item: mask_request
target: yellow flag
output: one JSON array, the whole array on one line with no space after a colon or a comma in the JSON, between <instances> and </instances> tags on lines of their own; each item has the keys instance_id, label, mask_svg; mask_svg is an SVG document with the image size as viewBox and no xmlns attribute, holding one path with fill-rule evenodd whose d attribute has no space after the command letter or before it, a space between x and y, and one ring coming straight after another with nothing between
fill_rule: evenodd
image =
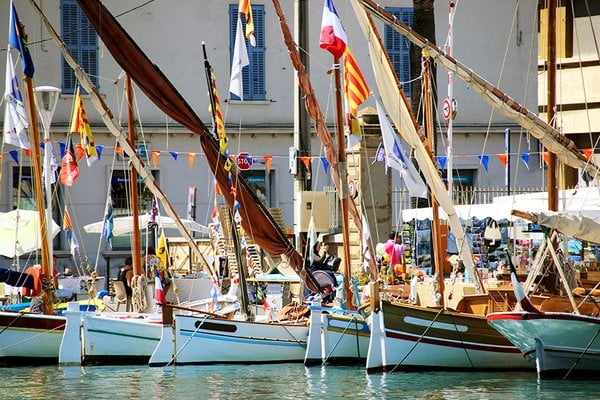
<instances>
[{"instance_id":1,"label":"yellow flag","mask_svg":"<svg viewBox=\"0 0 600 400\"><path fill-rule=\"evenodd\" d=\"M83 101L80 94L80 90L78 86L75 99L75 106L71 122L70 129L70 133L80 133L81 146L85 149L88 167L92 165L94 161L98 159L98 153L84 107L83 106Z\"/></svg>"},{"instance_id":2,"label":"yellow flag","mask_svg":"<svg viewBox=\"0 0 600 400\"><path fill-rule=\"evenodd\" d=\"M164 230L163 229L159 238L157 247L156 252L157 257L162 261L163 265L167 266L167 252L166 239L164 234Z\"/></svg>"}]
</instances>

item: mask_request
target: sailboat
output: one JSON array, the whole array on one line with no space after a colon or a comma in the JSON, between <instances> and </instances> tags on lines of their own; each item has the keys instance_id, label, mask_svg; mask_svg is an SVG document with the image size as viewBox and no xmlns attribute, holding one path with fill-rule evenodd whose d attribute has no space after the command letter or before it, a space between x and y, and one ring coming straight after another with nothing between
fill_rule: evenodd
<instances>
[{"instance_id":1,"label":"sailboat","mask_svg":"<svg viewBox=\"0 0 600 400\"><path fill-rule=\"evenodd\" d=\"M92 4L83 1L78 3L115 59L152 101L168 115L199 136L205 154L229 207L234 209L234 201L238 201L244 217L241 222L246 232L250 233L254 241L266 251L278 255L285 254L291 266L304 276L301 257L292 246L273 218L238 174L232 174L231 183L227 172L223 167L227 161L206 127L163 74L154 66L101 3ZM164 323L161 340L150 361L150 365L225 362L258 362L299 361L303 360L307 329L306 324L257 322L220 319L216 316L191 311L188 315L178 314L174 316L175 332L167 319L171 307L165 306L163 310Z\"/></svg>"},{"instance_id":2,"label":"sailboat","mask_svg":"<svg viewBox=\"0 0 600 400\"><path fill-rule=\"evenodd\" d=\"M594 302L592 307L588 307L591 315L582 314L585 300L592 301L591 297L596 293L579 289L583 301L578 304L572 292L576 291L568 285L561 261L552 247L552 238L547 236L546 240L557 270L560 275L574 312L543 312L534 307L523 306L523 311L489 313L487 317L487 322L520 349L526 359L534 363L539 377L578 377L592 373L597 373L600 369L600 320L598 307ZM600 221L595 218L563 212L552 212L524 213L514 210L517 214L549 229L555 229L566 236L594 243L600 243ZM520 283L512 282L518 300L524 299L525 293L519 294Z\"/></svg>"}]
</instances>

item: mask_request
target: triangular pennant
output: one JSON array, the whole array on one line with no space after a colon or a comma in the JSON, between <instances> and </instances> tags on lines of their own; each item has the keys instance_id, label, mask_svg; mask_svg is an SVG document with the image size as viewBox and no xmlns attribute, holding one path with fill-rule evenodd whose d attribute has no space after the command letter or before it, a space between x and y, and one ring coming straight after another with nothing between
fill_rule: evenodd
<instances>
[{"instance_id":1,"label":"triangular pennant","mask_svg":"<svg viewBox=\"0 0 600 400\"><path fill-rule=\"evenodd\" d=\"M327 157L321 157L321 161L322 163L326 174L328 174L329 166L330 166L329 161L325 158Z\"/></svg>"},{"instance_id":2,"label":"triangular pennant","mask_svg":"<svg viewBox=\"0 0 600 400\"><path fill-rule=\"evenodd\" d=\"M437 159L440 166L440 169L446 169L447 156L437 156Z\"/></svg>"},{"instance_id":3,"label":"triangular pennant","mask_svg":"<svg viewBox=\"0 0 600 400\"><path fill-rule=\"evenodd\" d=\"M529 170L529 166L528 161L529 163L529 158L530 154L528 153L522 153L521 155L521 159L523 160L525 164L527 169Z\"/></svg>"},{"instance_id":4,"label":"triangular pennant","mask_svg":"<svg viewBox=\"0 0 600 400\"><path fill-rule=\"evenodd\" d=\"M120 155L122 155L122 151L123 152L122 148L121 148L117 146L116 148L115 146L115 153L116 153Z\"/></svg>"},{"instance_id":5,"label":"triangular pennant","mask_svg":"<svg viewBox=\"0 0 600 400\"><path fill-rule=\"evenodd\" d=\"M550 153L548 152L542 152L543 159L547 166L549 164L550 158Z\"/></svg>"},{"instance_id":6,"label":"triangular pennant","mask_svg":"<svg viewBox=\"0 0 600 400\"><path fill-rule=\"evenodd\" d=\"M154 167L157 167L159 163L160 150L151 150L151 151L153 162Z\"/></svg>"},{"instance_id":7,"label":"triangular pennant","mask_svg":"<svg viewBox=\"0 0 600 400\"><path fill-rule=\"evenodd\" d=\"M583 152L586 157L588 161L591 161L593 153L593 149L591 148L588 148L580 150Z\"/></svg>"},{"instance_id":8,"label":"triangular pennant","mask_svg":"<svg viewBox=\"0 0 600 400\"><path fill-rule=\"evenodd\" d=\"M30 158L31 158L32 154L30 149L24 148L26 149L23 149L25 154Z\"/></svg>"},{"instance_id":9,"label":"triangular pennant","mask_svg":"<svg viewBox=\"0 0 600 400\"><path fill-rule=\"evenodd\" d=\"M176 162L178 157L178 152L174 151L169 151L169 153L173 158Z\"/></svg>"},{"instance_id":10,"label":"triangular pennant","mask_svg":"<svg viewBox=\"0 0 600 400\"><path fill-rule=\"evenodd\" d=\"M307 171L310 171L310 157L308 156L300 156L299 158L303 163Z\"/></svg>"},{"instance_id":11,"label":"triangular pennant","mask_svg":"<svg viewBox=\"0 0 600 400\"><path fill-rule=\"evenodd\" d=\"M193 170L193 168L195 160L196 153L188 153L188 159L190 170Z\"/></svg>"},{"instance_id":12,"label":"triangular pennant","mask_svg":"<svg viewBox=\"0 0 600 400\"><path fill-rule=\"evenodd\" d=\"M104 145L96 145L96 148L98 156L98 160L102 159L101 158L102 153L104 149Z\"/></svg>"},{"instance_id":13,"label":"triangular pennant","mask_svg":"<svg viewBox=\"0 0 600 400\"><path fill-rule=\"evenodd\" d=\"M215 194L218 195L222 195L222 192L218 183L216 181L215 184Z\"/></svg>"},{"instance_id":14,"label":"triangular pennant","mask_svg":"<svg viewBox=\"0 0 600 400\"><path fill-rule=\"evenodd\" d=\"M481 163L486 171L486 172L488 171L489 157L488 155L479 155L478 158L480 159Z\"/></svg>"},{"instance_id":15,"label":"triangular pennant","mask_svg":"<svg viewBox=\"0 0 600 400\"><path fill-rule=\"evenodd\" d=\"M508 155L504 153L500 154L497 154L497 156L498 158L505 168L507 167L508 159Z\"/></svg>"},{"instance_id":16,"label":"triangular pennant","mask_svg":"<svg viewBox=\"0 0 600 400\"><path fill-rule=\"evenodd\" d=\"M59 147L61 160L63 158L66 150L66 143L64 142L59 142Z\"/></svg>"},{"instance_id":17,"label":"triangular pennant","mask_svg":"<svg viewBox=\"0 0 600 400\"><path fill-rule=\"evenodd\" d=\"M19 165L18 152L17 150L10 150L9 153L13 159L16 163L18 165Z\"/></svg>"},{"instance_id":18,"label":"triangular pennant","mask_svg":"<svg viewBox=\"0 0 600 400\"><path fill-rule=\"evenodd\" d=\"M268 155L266 155L262 157L265 163L265 165L267 173L269 173L272 159L272 156Z\"/></svg>"}]
</instances>

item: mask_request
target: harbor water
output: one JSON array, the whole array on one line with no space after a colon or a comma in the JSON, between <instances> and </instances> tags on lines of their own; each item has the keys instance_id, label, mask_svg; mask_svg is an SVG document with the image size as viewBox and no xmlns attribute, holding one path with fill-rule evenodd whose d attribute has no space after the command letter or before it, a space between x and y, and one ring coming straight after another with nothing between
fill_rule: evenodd
<instances>
[{"instance_id":1,"label":"harbor water","mask_svg":"<svg viewBox=\"0 0 600 400\"><path fill-rule=\"evenodd\" d=\"M509 400L524 399L570 399L600 399L597 381L572 381L550 380L538 381L534 372L479 372L475 373L435 372L366 374L363 367L344 367L332 366L307 368L300 364L279 364L275 365L250 365L184 366L160 368L151 368L143 366L33 367L11 368L0 368L0 399L113 399L283 399L495 399Z\"/></svg>"}]
</instances>

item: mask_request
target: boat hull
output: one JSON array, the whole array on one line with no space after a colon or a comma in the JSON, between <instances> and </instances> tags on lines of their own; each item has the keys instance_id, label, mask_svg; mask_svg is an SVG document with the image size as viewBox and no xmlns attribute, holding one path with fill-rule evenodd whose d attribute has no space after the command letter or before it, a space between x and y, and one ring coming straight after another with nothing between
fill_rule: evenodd
<instances>
[{"instance_id":1,"label":"boat hull","mask_svg":"<svg viewBox=\"0 0 600 400\"><path fill-rule=\"evenodd\" d=\"M311 313L307 348L304 363L308 366L312 365L333 364L338 365L365 364L369 343L370 329L365 319L359 314L355 312L349 312L345 310L324 308L320 306L311 307Z\"/></svg>"},{"instance_id":2,"label":"boat hull","mask_svg":"<svg viewBox=\"0 0 600 400\"><path fill-rule=\"evenodd\" d=\"M596 317L554 312L542 313L514 312L492 313L487 316L488 323L500 332L518 348L528 360L534 363L540 376L567 376L574 373L581 374L600 371L600 319Z\"/></svg>"},{"instance_id":3,"label":"boat hull","mask_svg":"<svg viewBox=\"0 0 600 400\"><path fill-rule=\"evenodd\" d=\"M66 317L22 313L0 312L0 365L39 365L56 364L58 360L59 350L66 322Z\"/></svg>"},{"instance_id":4,"label":"boat hull","mask_svg":"<svg viewBox=\"0 0 600 400\"><path fill-rule=\"evenodd\" d=\"M114 314L85 314L81 315L83 342L84 347L82 358L83 364L144 364L148 362L161 337L162 322L159 315L153 318L147 315L137 315L130 313Z\"/></svg>"},{"instance_id":5,"label":"boat hull","mask_svg":"<svg viewBox=\"0 0 600 400\"><path fill-rule=\"evenodd\" d=\"M170 326L164 326L161 341L150 360L150 366L197 364L244 363L242 364L257 363L300 362L304 361L308 329L306 325L238 321L217 319L194 315L175 315L174 320L174 328ZM173 352L173 339L175 343L175 356Z\"/></svg>"},{"instance_id":6,"label":"boat hull","mask_svg":"<svg viewBox=\"0 0 600 400\"><path fill-rule=\"evenodd\" d=\"M373 314L371 340L367 362L367 370L431 370L435 369L450 370L493 370L528 369L533 367L522 355L520 351L501 335L487 324L485 317L439 309L414 306L405 304L383 301L381 310Z\"/></svg>"}]
</instances>

